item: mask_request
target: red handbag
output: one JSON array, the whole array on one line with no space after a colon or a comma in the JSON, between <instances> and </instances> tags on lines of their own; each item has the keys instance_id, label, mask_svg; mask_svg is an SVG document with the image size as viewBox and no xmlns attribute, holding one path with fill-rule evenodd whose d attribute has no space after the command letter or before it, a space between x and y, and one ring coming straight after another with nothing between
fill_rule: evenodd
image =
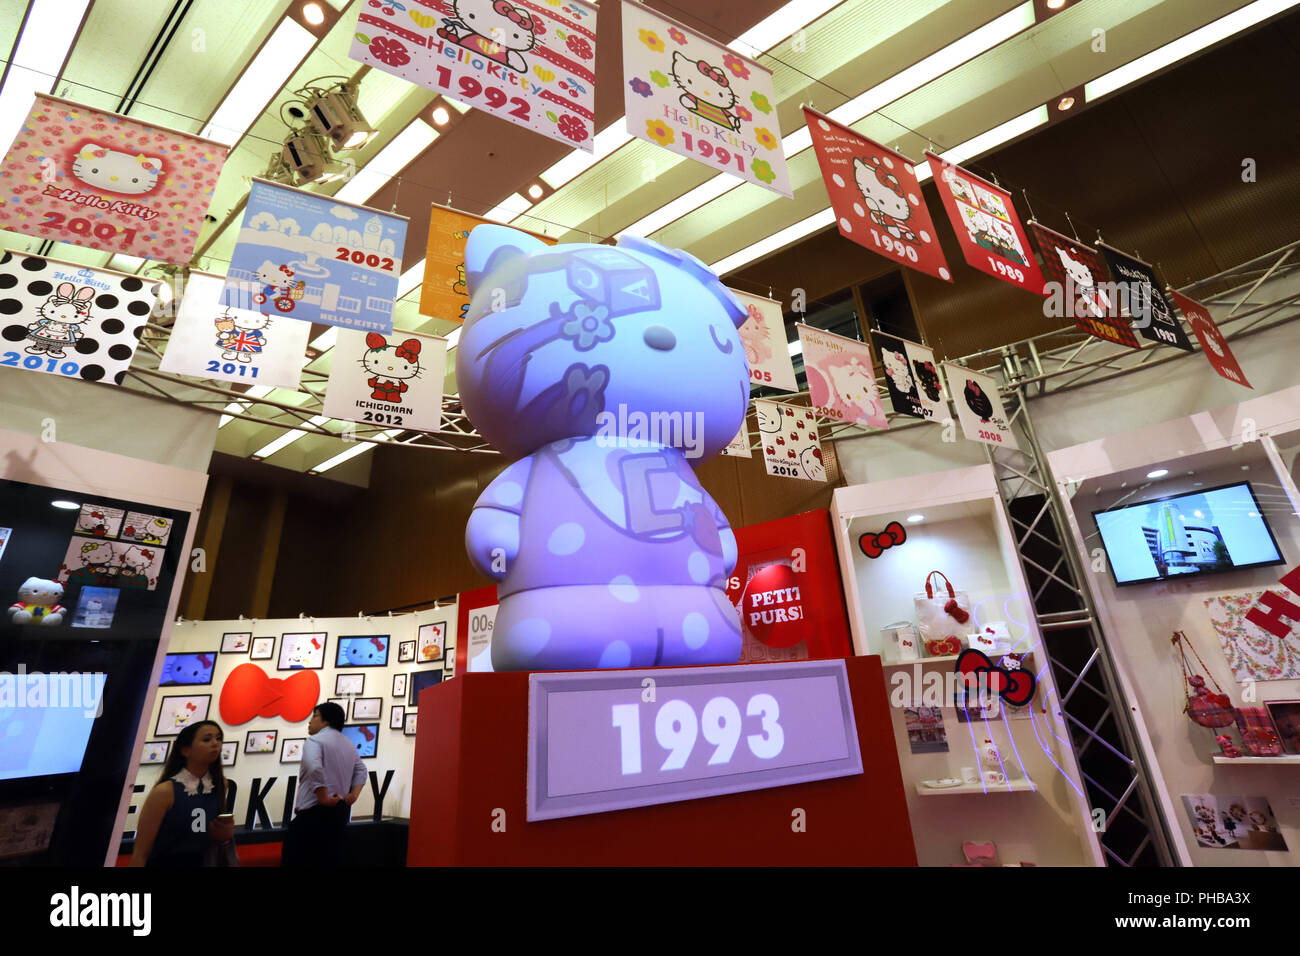
<instances>
[{"instance_id":1,"label":"red handbag","mask_svg":"<svg viewBox=\"0 0 1300 956\"><path fill-rule=\"evenodd\" d=\"M1209 671L1182 631L1174 633L1171 642L1178 646L1185 685L1186 702L1184 710L1192 721L1201 726L1213 728L1228 726L1236 722L1236 716L1229 697L1225 695L1213 677L1209 677L1217 693L1211 693L1206 684L1206 679L1199 674L1191 673L1185 650L1189 647L1201 670L1208 675Z\"/></svg>"}]
</instances>

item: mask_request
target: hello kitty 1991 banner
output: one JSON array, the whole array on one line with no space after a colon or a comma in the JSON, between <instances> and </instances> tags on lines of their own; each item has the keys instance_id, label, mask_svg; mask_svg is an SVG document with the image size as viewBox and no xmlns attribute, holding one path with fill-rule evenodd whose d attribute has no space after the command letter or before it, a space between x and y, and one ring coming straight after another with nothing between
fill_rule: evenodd
<instances>
[{"instance_id":1,"label":"hello kitty 1991 banner","mask_svg":"<svg viewBox=\"0 0 1300 956\"><path fill-rule=\"evenodd\" d=\"M789 197L793 197L783 152L771 71L705 38L685 26L637 4L622 3L624 89L627 130L631 135Z\"/></svg>"},{"instance_id":2,"label":"hello kitty 1991 banner","mask_svg":"<svg viewBox=\"0 0 1300 956\"><path fill-rule=\"evenodd\" d=\"M285 319L314 322L387 334L391 331L407 227L406 217L348 203L265 180L253 180L221 302L234 308L279 315Z\"/></svg>"},{"instance_id":3,"label":"hello kitty 1991 banner","mask_svg":"<svg viewBox=\"0 0 1300 956\"><path fill-rule=\"evenodd\" d=\"M228 147L202 138L38 93L32 109L0 166L0 227L27 235L170 263L190 261L218 178L227 156Z\"/></svg>"},{"instance_id":4,"label":"hello kitty 1991 banner","mask_svg":"<svg viewBox=\"0 0 1300 956\"><path fill-rule=\"evenodd\" d=\"M407 4L371 2L360 7L349 57L566 144L593 152L596 31L597 8L581 0L549 0L545 3L525 0L411 0Z\"/></svg>"},{"instance_id":5,"label":"hello kitty 1991 banner","mask_svg":"<svg viewBox=\"0 0 1300 956\"><path fill-rule=\"evenodd\" d=\"M867 344L798 323L796 327L800 339L811 404L818 415L838 421L855 423L876 428L888 428L888 423L875 381L871 351Z\"/></svg>"},{"instance_id":6,"label":"hello kitty 1991 banner","mask_svg":"<svg viewBox=\"0 0 1300 956\"><path fill-rule=\"evenodd\" d=\"M324 413L331 418L378 426L436 432L441 426L441 409L446 368L446 339L395 330L390 334L340 331L332 353L332 364L324 401Z\"/></svg>"}]
</instances>

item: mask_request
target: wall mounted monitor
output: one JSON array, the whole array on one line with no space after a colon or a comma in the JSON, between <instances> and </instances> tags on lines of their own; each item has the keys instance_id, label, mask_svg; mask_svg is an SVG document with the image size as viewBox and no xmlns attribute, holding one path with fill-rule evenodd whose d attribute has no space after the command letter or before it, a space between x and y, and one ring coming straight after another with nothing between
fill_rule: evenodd
<instances>
[{"instance_id":1,"label":"wall mounted monitor","mask_svg":"<svg viewBox=\"0 0 1300 956\"><path fill-rule=\"evenodd\" d=\"M164 663L160 678L160 686L207 685L212 683L213 671L217 657L217 651L193 653L173 653L165 655Z\"/></svg>"}]
</instances>

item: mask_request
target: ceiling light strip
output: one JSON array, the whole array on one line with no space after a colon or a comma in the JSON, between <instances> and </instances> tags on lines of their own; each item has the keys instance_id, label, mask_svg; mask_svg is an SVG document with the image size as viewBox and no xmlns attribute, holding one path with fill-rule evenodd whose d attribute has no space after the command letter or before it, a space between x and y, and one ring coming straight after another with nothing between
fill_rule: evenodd
<instances>
[{"instance_id":1,"label":"ceiling light strip","mask_svg":"<svg viewBox=\"0 0 1300 956\"><path fill-rule=\"evenodd\" d=\"M309 469L318 473L323 473L374 448L376 443L370 442L356 442L353 447L348 448L311 469ZM379 437L390 440L400 434L400 429L391 429L380 433Z\"/></svg>"},{"instance_id":2,"label":"ceiling light strip","mask_svg":"<svg viewBox=\"0 0 1300 956\"><path fill-rule=\"evenodd\" d=\"M361 204L370 200L378 191L399 174L438 139L439 132L417 117L345 183L333 196L339 200Z\"/></svg>"},{"instance_id":3,"label":"ceiling light strip","mask_svg":"<svg viewBox=\"0 0 1300 956\"><path fill-rule=\"evenodd\" d=\"M252 454L252 457L264 459L268 458L307 435L307 431L295 428L287 431ZM307 424L316 429L330 419L326 416L318 415L311 418Z\"/></svg>"},{"instance_id":4,"label":"ceiling light strip","mask_svg":"<svg viewBox=\"0 0 1300 956\"><path fill-rule=\"evenodd\" d=\"M266 110L316 44L317 37L291 18L285 17L263 45L256 51L243 72L203 129L200 136L234 147L252 125Z\"/></svg>"},{"instance_id":5,"label":"ceiling light strip","mask_svg":"<svg viewBox=\"0 0 1300 956\"><path fill-rule=\"evenodd\" d=\"M6 68L0 93L0 156L7 153L29 113L36 93L50 93L53 89L83 24L90 0L35 0L29 8L11 60ZM53 64L58 72L52 76L49 71Z\"/></svg>"}]
</instances>

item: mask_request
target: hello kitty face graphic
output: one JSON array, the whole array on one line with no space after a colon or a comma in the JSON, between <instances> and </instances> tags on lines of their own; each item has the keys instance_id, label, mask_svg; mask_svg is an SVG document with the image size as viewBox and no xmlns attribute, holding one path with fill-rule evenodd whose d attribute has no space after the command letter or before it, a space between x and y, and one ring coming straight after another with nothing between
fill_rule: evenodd
<instances>
[{"instance_id":1,"label":"hello kitty face graphic","mask_svg":"<svg viewBox=\"0 0 1300 956\"><path fill-rule=\"evenodd\" d=\"M248 331L263 330L271 324L271 317L263 313L245 312L231 316L232 328Z\"/></svg>"},{"instance_id":2,"label":"hello kitty face graphic","mask_svg":"<svg viewBox=\"0 0 1300 956\"><path fill-rule=\"evenodd\" d=\"M99 190L129 195L138 195L150 192L157 186L163 167L162 159L141 154L134 155L113 150L89 141L77 153L72 166L74 175L87 185Z\"/></svg>"},{"instance_id":3,"label":"hello kitty face graphic","mask_svg":"<svg viewBox=\"0 0 1300 956\"><path fill-rule=\"evenodd\" d=\"M100 543L87 543L81 547L80 560L83 567L94 568L102 568L112 563L115 555L112 545L106 542Z\"/></svg>"},{"instance_id":4,"label":"hello kitty face graphic","mask_svg":"<svg viewBox=\"0 0 1300 956\"><path fill-rule=\"evenodd\" d=\"M811 446L804 450L800 456L800 462L805 474L812 479L822 481L826 480L826 476L821 447Z\"/></svg>"},{"instance_id":5,"label":"hello kitty face graphic","mask_svg":"<svg viewBox=\"0 0 1300 956\"><path fill-rule=\"evenodd\" d=\"M770 346L766 322L761 309L752 304L748 306L748 317L740 328L739 333L750 366L760 365L772 357L772 350Z\"/></svg>"},{"instance_id":6,"label":"hello kitty face graphic","mask_svg":"<svg viewBox=\"0 0 1300 956\"><path fill-rule=\"evenodd\" d=\"M152 550L139 548L135 546L130 546L118 556L119 564L126 570L141 574L152 565L154 555Z\"/></svg>"},{"instance_id":7,"label":"hello kitty face graphic","mask_svg":"<svg viewBox=\"0 0 1300 956\"><path fill-rule=\"evenodd\" d=\"M781 417L779 409L770 406L755 404L756 417L760 432L770 435L777 435L781 429Z\"/></svg>"},{"instance_id":8,"label":"hello kitty face graphic","mask_svg":"<svg viewBox=\"0 0 1300 956\"><path fill-rule=\"evenodd\" d=\"M383 336L377 333L369 333L366 338L367 349L360 362L367 373L382 380L402 382L419 376L422 371L419 361L421 343L415 339L408 339L399 344L389 344Z\"/></svg>"},{"instance_id":9,"label":"hello kitty face graphic","mask_svg":"<svg viewBox=\"0 0 1300 956\"><path fill-rule=\"evenodd\" d=\"M95 511L81 513L78 520L77 530L100 536L107 532L106 517L103 513Z\"/></svg>"},{"instance_id":10,"label":"hello kitty face graphic","mask_svg":"<svg viewBox=\"0 0 1300 956\"><path fill-rule=\"evenodd\" d=\"M829 374L832 386L840 399L859 414L871 414L879 410L879 404L874 389L874 375L855 358L850 365L831 368Z\"/></svg>"},{"instance_id":11,"label":"hello kitty face graphic","mask_svg":"<svg viewBox=\"0 0 1300 956\"><path fill-rule=\"evenodd\" d=\"M1091 271L1085 263L1073 259L1067 250L1057 247L1057 254L1068 280L1075 285L1080 296L1092 314L1100 317L1105 315L1106 311L1100 304L1106 302L1104 295L1096 286L1096 281Z\"/></svg>"},{"instance_id":12,"label":"hello kitty face graphic","mask_svg":"<svg viewBox=\"0 0 1300 956\"><path fill-rule=\"evenodd\" d=\"M909 371L907 358L904 353L891 350L882 350L882 361L886 372L896 389L903 393L909 393L913 386L913 381Z\"/></svg>"},{"instance_id":13,"label":"hello kitty face graphic","mask_svg":"<svg viewBox=\"0 0 1300 956\"><path fill-rule=\"evenodd\" d=\"M521 54L533 48L542 27L525 8L518 7L506 0L454 0L452 5L454 16L444 18L437 34L439 38L464 47L486 58L520 72L526 72L529 66Z\"/></svg>"},{"instance_id":14,"label":"hello kitty face graphic","mask_svg":"<svg viewBox=\"0 0 1300 956\"><path fill-rule=\"evenodd\" d=\"M914 240L916 236L903 225L910 218L912 209L901 182L880 157L873 155L869 163L854 157L855 180L871 216L872 221L885 228L896 238L904 237Z\"/></svg>"},{"instance_id":15,"label":"hello kitty face graphic","mask_svg":"<svg viewBox=\"0 0 1300 956\"><path fill-rule=\"evenodd\" d=\"M704 60L695 60L682 55L680 51L674 51L672 61L672 75L675 83L683 92L680 101L686 109L725 128L739 131L740 119L731 114L730 109L737 103L737 97L723 69Z\"/></svg>"},{"instance_id":16,"label":"hello kitty face graphic","mask_svg":"<svg viewBox=\"0 0 1300 956\"><path fill-rule=\"evenodd\" d=\"M286 284L293 274L286 266L274 263L266 259L254 274L254 278L266 285L281 286Z\"/></svg>"}]
</instances>

